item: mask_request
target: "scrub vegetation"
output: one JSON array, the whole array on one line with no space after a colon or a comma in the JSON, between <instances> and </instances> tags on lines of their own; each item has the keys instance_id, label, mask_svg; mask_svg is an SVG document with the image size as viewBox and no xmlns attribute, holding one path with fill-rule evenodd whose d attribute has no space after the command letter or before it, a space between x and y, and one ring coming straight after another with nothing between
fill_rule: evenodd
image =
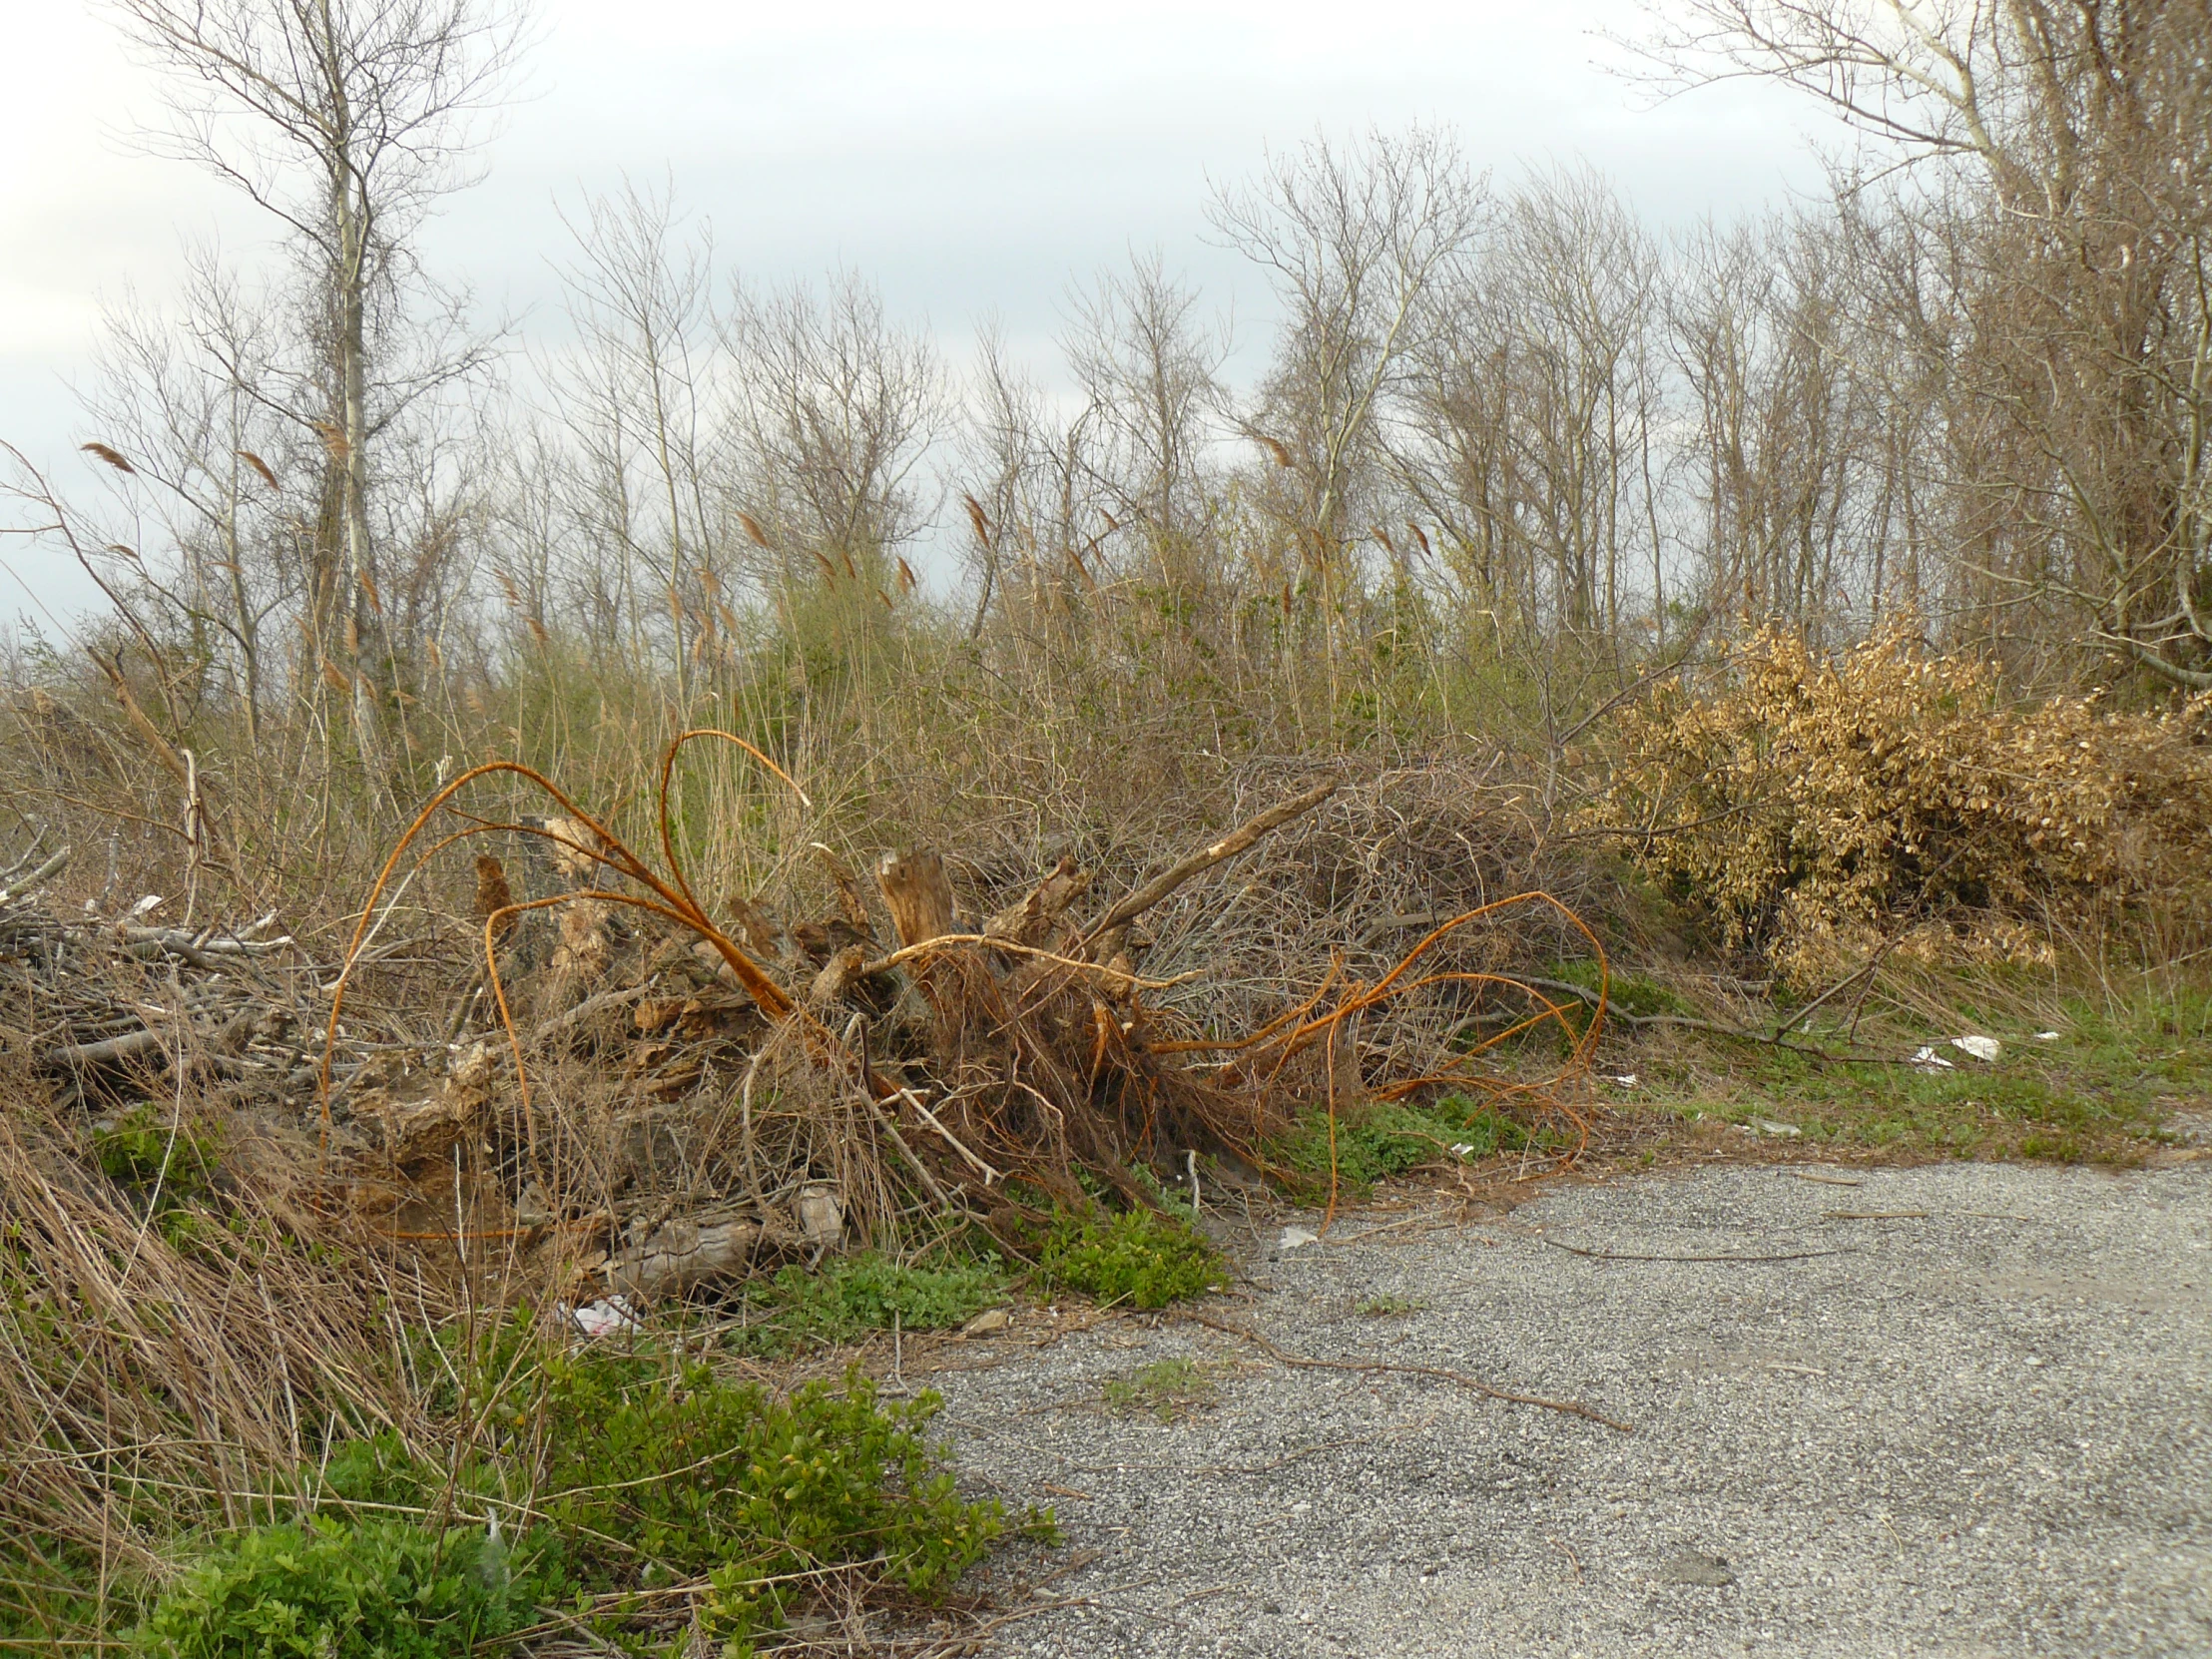
<instances>
[{"instance_id":1,"label":"scrub vegetation","mask_svg":"<svg viewBox=\"0 0 2212 1659\"><path fill-rule=\"evenodd\" d=\"M950 1483L902 1357L1084 1300L1145 1315L1227 1286L1221 1218L1671 1155L2144 1161L2212 1098L2212 102L2203 5L1903 11L1676 0L1648 42L1662 76L1765 73L1843 106L1865 144L1828 203L1667 237L1584 171L1493 179L1432 127L1292 145L1211 202L1213 229L1272 284L1266 367L1243 385L1203 296L1149 255L1080 287L1061 340L1070 404L986 337L960 368L854 275L771 290L728 276L663 196L584 203L563 260L580 345L540 372L509 362L416 259L423 216L463 181L528 29L505 5L120 0L114 14L177 94L166 149L253 187L280 230L280 258L243 269L204 256L180 315L120 312L87 395L84 480L51 479L5 448L6 531L99 580L100 613L12 638L0 690L0 1647L189 1656L745 1651L772 1630L961 1630L993 1615L958 1582L1000 1540L1053 1525ZM1209 1397L1208 1373L1111 1382L1106 1406L1170 1421Z\"/></svg>"}]
</instances>

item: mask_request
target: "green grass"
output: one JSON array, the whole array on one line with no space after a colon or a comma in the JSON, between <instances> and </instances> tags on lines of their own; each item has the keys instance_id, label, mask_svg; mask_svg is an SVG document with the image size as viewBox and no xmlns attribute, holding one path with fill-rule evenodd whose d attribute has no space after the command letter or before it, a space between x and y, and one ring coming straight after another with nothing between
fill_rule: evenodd
<instances>
[{"instance_id":1,"label":"green grass","mask_svg":"<svg viewBox=\"0 0 2212 1659\"><path fill-rule=\"evenodd\" d=\"M2052 1042L1965 1004L1944 1027L1861 1035L1862 1045L1892 1048L1903 1058L1925 1044L1952 1063L1949 1068L1830 1061L1767 1046L1703 1041L1679 1047L1673 1060L1647 1063L1644 1095L1664 1113L1744 1123L1756 1117L1786 1122L1802 1131L1790 1144L1958 1157L2012 1157L2063 1162L2132 1162L2157 1147L2165 1116L2174 1106L2212 1103L2212 994L2149 999L2116 1013L2080 997L2066 1002ZM1980 1062L1949 1046L1949 1035L1993 1034L2003 1045L1995 1063ZM1814 1028L1812 1041L1842 1045L1842 1032Z\"/></svg>"},{"instance_id":2,"label":"green grass","mask_svg":"<svg viewBox=\"0 0 2212 1659\"><path fill-rule=\"evenodd\" d=\"M1005 1298L1009 1283L997 1255L988 1253L937 1268L897 1264L873 1252L829 1260L813 1274L795 1264L782 1269L768 1285L749 1295L746 1322L727 1339L734 1350L757 1355L781 1354L803 1346L845 1344L894 1326L912 1333L954 1328Z\"/></svg>"},{"instance_id":3,"label":"green grass","mask_svg":"<svg viewBox=\"0 0 2212 1659\"><path fill-rule=\"evenodd\" d=\"M1171 1424L1212 1403L1218 1398L1217 1369L1189 1359L1170 1359L1152 1363L1127 1376L1106 1379L1101 1385L1105 1409L1116 1415L1148 1415L1163 1424Z\"/></svg>"},{"instance_id":4,"label":"green grass","mask_svg":"<svg viewBox=\"0 0 2212 1659\"><path fill-rule=\"evenodd\" d=\"M1689 1014L1695 1012L1689 1003L1668 987L1649 976L1614 966L1609 977L1601 974L1597 961L1591 960L1555 963L1545 970L1546 976L1596 992L1602 988L1611 1009L1641 1018L1659 1014Z\"/></svg>"},{"instance_id":5,"label":"green grass","mask_svg":"<svg viewBox=\"0 0 2212 1659\"><path fill-rule=\"evenodd\" d=\"M1500 1153L1550 1148L1558 1138L1542 1127L1532 1129L1467 1096L1450 1093L1428 1104L1377 1103L1339 1114L1335 1135L1335 1156L1340 1195L1365 1196L1378 1181L1403 1175L1424 1165L1484 1159ZM1289 1133L1265 1148L1270 1161L1289 1174L1287 1183L1294 1196L1307 1201L1327 1195L1332 1157L1330 1126L1326 1112L1304 1115Z\"/></svg>"}]
</instances>

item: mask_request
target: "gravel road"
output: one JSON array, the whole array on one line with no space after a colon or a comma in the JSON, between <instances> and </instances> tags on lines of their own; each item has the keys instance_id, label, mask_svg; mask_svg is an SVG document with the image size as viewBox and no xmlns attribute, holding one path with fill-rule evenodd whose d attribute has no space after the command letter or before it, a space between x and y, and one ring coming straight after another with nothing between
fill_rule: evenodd
<instances>
[{"instance_id":1,"label":"gravel road","mask_svg":"<svg viewBox=\"0 0 2212 1659\"><path fill-rule=\"evenodd\" d=\"M1248 1261L1250 1300L1216 1299L1205 1317L1250 1328L1291 1356L1455 1370L1501 1389L1582 1401L1633 1432L1404 1372L1290 1369L1245 1339L1180 1318L1119 1320L1034 1348L1052 1320L1041 1312L945 1358L1003 1364L938 1375L957 1462L969 1484L1058 1508L1067 1547L1003 1562L1064 1603L999 1626L987 1651L1004 1655L2212 1655L2212 1163L2122 1173L1987 1165L1856 1170L1740 1166L1554 1186L1518 1211L1467 1227L1354 1216L1323 1242L1286 1250L1272 1226ZM1149 1377L1215 1394L1189 1410L1145 1396L1111 1410L1106 1383Z\"/></svg>"}]
</instances>

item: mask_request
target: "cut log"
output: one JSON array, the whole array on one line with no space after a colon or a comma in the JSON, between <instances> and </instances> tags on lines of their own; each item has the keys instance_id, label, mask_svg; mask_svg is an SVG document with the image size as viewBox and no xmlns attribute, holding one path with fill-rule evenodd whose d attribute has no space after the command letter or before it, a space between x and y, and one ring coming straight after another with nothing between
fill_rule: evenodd
<instances>
[{"instance_id":1,"label":"cut log","mask_svg":"<svg viewBox=\"0 0 2212 1659\"><path fill-rule=\"evenodd\" d=\"M954 908L949 881L940 856L933 851L887 852L878 863L876 875L902 946L911 946L955 931Z\"/></svg>"}]
</instances>

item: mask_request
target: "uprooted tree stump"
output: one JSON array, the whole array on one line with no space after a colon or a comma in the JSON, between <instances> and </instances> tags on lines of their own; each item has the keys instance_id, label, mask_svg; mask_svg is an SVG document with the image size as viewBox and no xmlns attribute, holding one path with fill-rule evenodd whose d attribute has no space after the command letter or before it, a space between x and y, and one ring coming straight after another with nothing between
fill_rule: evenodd
<instances>
[{"instance_id":1,"label":"uprooted tree stump","mask_svg":"<svg viewBox=\"0 0 2212 1659\"><path fill-rule=\"evenodd\" d=\"M490 772L519 776L552 796L566 815L537 824L473 821L444 842L494 832L545 838L572 890L480 908L485 983L513 1064L506 1128L484 1142L512 1187L550 1194L548 1239L565 1227L608 1240L595 1259L609 1287L675 1292L750 1271L767 1256L830 1248L819 1223L826 1204L837 1211L836 1239L886 1240L923 1211L967 1217L1017 1249L1042 1197L1087 1204L1080 1175L1112 1187L1132 1206L1157 1202L1142 1167L1171 1180L1195 1153L1258 1165L1294 1094L1339 1110L1440 1084L1503 1088L1451 1053L1421 1074L1369 1085L1356 1040L1360 1020L1390 997L1451 982L1498 984L1531 999L1528 1016L1499 1037L1552 1017L1573 1033L1574 1066L1586 1056L1597 1022L1573 1027L1553 1001L1508 975L1417 967L1438 940L1507 904L1558 901L1533 893L1441 918L1387 975L1366 984L1332 973L1312 995L1248 1034L1223 1038L1200 1027L1161 994L1202 975L1150 978L1140 971L1143 918L1193 880L1329 801L1339 786L1327 781L1286 800L1098 905L1099 877L1064 855L978 924L962 917L945 855L913 844L883 854L873 871L889 934L879 932L857 876L830 848L813 843L835 891L836 915L785 926L762 894L730 901L728 931L698 901L674 855L666 790L676 751L695 738L721 738L772 764L727 733L687 733L664 758L659 869L538 774L508 762L478 768L440 791L401 839L363 910L364 928L406 848L459 789ZM673 1063L687 1030L721 1047L678 1078L735 1077L694 1108L681 1160L690 1195L676 1210L659 1198L628 1220L612 1175L574 1179L607 1157L567 1106L541 1124L529 1068L627 1015L640 1031L626 1074ZM537 1007L520 1022L501 976L500 943L530 909L586 906L595 940L618 910L636 916L639 987L596 989L570 1009ZM680 968L729 987L670 1002L663 982ZM564 936L569 960L604 976L608 957ZM346 994L342 972L331 999L332 1030ZM704 968L678 942L691 936Z\"/></svg>"}]
</instances>

